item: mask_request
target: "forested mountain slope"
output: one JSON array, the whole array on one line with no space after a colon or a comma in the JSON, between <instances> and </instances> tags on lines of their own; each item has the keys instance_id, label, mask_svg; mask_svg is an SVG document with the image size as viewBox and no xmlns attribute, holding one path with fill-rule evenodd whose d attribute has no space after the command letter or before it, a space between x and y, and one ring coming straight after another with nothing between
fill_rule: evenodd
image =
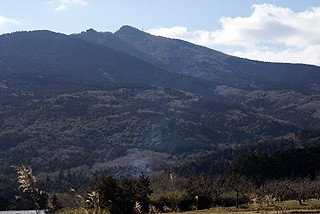
<instances>
[{"instance_id":1,"label":"forested mountain slope","mask_svg":"<svg viewBox=\"0 0 320 214\"><path fill-rule=\"evenodd\" d=\"M48 31L19 32L0 36L0 160L2 177L13 172L9 165L24 163L34 168L34 172L42 179L67 184L73 183L71 174L83 181L89 176L116 173L118 177L133 176L141 172L149 173L153 170L167 169L197 155L202 155L256 142L270 142L292 140L292 147L297 146L293 135L302 129L315 129L319 127L319 102L318 88L319 68L314 66L300 65L263 63L232 57L219 52L178 40L156 37L129 27L123 27L116 34L100 33L90 30L81 34L69 36ZM289 78L289 74L293 74L292 81L286 82L284 77ZM266 73L273 72L276 77Z\"/></svg>"},{"instance_id":2,"label":"forested mountain slope","mask_svg":"<svg viewBox=\"0 0 320 214\"><path fill-rule=\"evenodd\" d=\"M149 34L129 26L124 26L113 34L109 33L107 37L102 33L91 30L74 35L85 40L122 51L147 61L152 64L159 66L171 72L183 74L212 82L214 90L206 94L204 93L200 94L216 99L220 99L233 104L247 108L259 114L268 115L275 118L293 123L302 128L320 128L319 119L320 100L318 95L320 87L320 71L319 67L310 65L281 63L272 63L249 60L231 56L225 54L214 50L192 44L184 41L155 36ZM111 42L117 38L117 43Z\"/></svg>"}]
</instances>

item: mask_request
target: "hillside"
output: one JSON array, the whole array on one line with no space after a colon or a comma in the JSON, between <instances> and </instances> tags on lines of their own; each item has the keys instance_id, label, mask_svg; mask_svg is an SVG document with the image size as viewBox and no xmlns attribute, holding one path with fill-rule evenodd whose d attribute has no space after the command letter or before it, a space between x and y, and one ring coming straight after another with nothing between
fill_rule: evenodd
<instances>
[{"instance_id":1,"label":"hillside","mask_svg":"<svg viewBox=\"0 0 320 214\"><path fill-rule=\"evenodd\" d=\"M311 129L312 128L319 129L320 125L318 121L320 105L318 96L320 87L320 67L300 64L276 63L271 63L255 61L233 57L217 51L176 39L170 39L149 34L129 26L123 26L113 34L109 33L107 38L104 33L96 32L92 30L75 35L76 37L80 38L125 52L143 60L172 72L182 74L212 82L214 89L212 93L202 93L201 95L208 96L215 99L219 99L251 110L258 114L268 115L278 119L290 122L301 128ZM122 42L113 43L111 38L121 40Z\"/></svg>"},{"instance_id":2,"label":"hillside","mask_svg":"<svg viewBox=\"0 0 320 214\"><path fill-rule=\"evenodd\" d=\"M147 173L161 169L169 169L195 157L234 148L254 142L266 142L271 145L275 140L292 142L292 147L302 145L291 136L303 129L316 129L320 127L319 116L320 102L318 93L319 67L303 65L262 63L233 57L219 52L178 40L155 37L127 26L114 33L100 33L91 29L80 34L70 36L47 31L19 32L0 36L0 165L0 178L7 179L7 175L13 172L9 165L22 163L32 166L37 176L51 188L54 182L61 188L78 185L92 177L111 173L120 178L134 176L141 172Z\"/></svg>"},{"instance_id":3,"label":"hillside","mask_svg":"<svg viewBox=\"0 0 320 214\"><path fill-rule=\"evenodd\" d=\"M153 87L120 87L107 90L90 90L75 92L59 93L49 96L40 96L26 92L17 91L8 93L2 91L1 100L1 125L0 140L2 173L8 170L11 164L23 163L33 166L35 172L50 174L55 178L59 172L79 172L85 169L87 173L96 171L100 173L111 170L116 166L125 168L119 171L148 171L167 167L181 157L191 157L195 154L204 154L223 148L255 139L257 135L264 138L281 136L298 130L293 126L266 118L258 118L249 112L202 98L193 94L176 90Z\"/></svg>"},{"instance_id":4,"label":"hillside","mask_svg":"<svg viewBox=\"0 0 320 214\"><path fill-rule=\"evenodd\" d=\"M187 77L174 75L151 65L143 61L113 49L93 44L68 36L47 31L36 31L32 32L21 32L0 36L1 60L1 65L2 69L1 76L4 80L25 79L32 78L34 82L42 78L42 81L52 81L56 80L59 83L79 83L92 86L108 86L114 83L151 84L170 87L172 84L171 79L178 79L178 85L188 85L193 82Z\"/></svg>"},{"instance_id":5,"label":"hillside","mask_svg":"<svg viewBox=\"0 0 320 214\"><path fill-rule=\"evenodd\" d=\"M204 47L192 44L181 40L164 38L165 37L154 36L136 29L129 26L123 26L113 34L119 38L147 54L162 62L168 70L212 81L217 81L221 84L246 89L296 89L308 91L319 90L319 87L315 87L318 83L320 79L319 68L314 66L298 64L278 63L268 63L238 58Z\"/></svg>"}]
</instances>

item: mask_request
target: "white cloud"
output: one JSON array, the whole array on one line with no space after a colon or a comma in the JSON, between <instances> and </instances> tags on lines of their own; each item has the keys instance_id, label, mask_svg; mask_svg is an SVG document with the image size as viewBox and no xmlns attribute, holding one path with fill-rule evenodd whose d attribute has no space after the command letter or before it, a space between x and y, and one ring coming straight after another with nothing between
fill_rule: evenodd
<instances>
[{"instance_id":1,"label":"white cloud","mask_svg":"<svg viewBox=\"0 0 320 214\"><path fill-rule=\"evenodd\" d=\"M19 21L12 19L7 18L2 16L0 16L0 27L2 27L6 25L13 24L18 25L16 24L21 24Z\"/></svg>"},{"instance_id":2,"label":"white cloud","mask_svg":"<svg viewBox=\"0 0 320 214\"><path fill-rule=\"evenodd\" d=\"M67 7L73 4L76 5L84 5L88 4L89 0L52 0L47 2L51 4L55 4L59 5L55 8L55 11L65 11L69 8Z\"/></svg>"},{"instance_id":3,"label":"white cloud","mask_svg":"<svg viewBox=\"0 0 320 214\"><path fill-rule=\"evenodd\" d=\"M2 33L10 31L10 30L12 26L20 25L22 24L18 21L14 19L7 18L2 16L0 16L0 33Z\"/></svg>"},{"instance_id":4,"label":"white cloud","mask_svg":"<svg viewBox=\"0 0 320 214\"><path fill-rule=\"evenodd\" d=\"M320 7L314 7L302 12L295 12L288 8L279 7L269 4L257 4L252 6L252 14L247 17L223 17L220 19L221 29L210 31L198 30L190 33L186 27L176 27L168 28L160 27L148 30L151 34L164 36L172 38L177 38L213 48L220 47L219 49L227 53L243 57L267 61L273 61L292 62L314 64L320 65Z\"/></svg>"}]
</instances>

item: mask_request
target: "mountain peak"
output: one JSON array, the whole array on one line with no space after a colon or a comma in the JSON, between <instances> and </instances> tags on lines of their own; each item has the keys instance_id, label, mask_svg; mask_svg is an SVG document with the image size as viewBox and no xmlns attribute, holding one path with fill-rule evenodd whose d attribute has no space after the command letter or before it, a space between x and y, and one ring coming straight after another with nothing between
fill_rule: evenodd
<instances>
[{"instance_id":1,"label":"mountain peak","mask_svg":"<svg viewBox=\"0 0 320 214\"><path fill-rule=\"evenodd\" d=\"M89 33L99 33L97 31L92 28L89 29L84 32Z\"/></svg>"},{"instance_id":2,"label":"mountain peak","mask_svg":"<svg viewBox=\"0 0 320 214\"><path fill-rule=\"evenodd\" d=\"M138 40L143 39L149 36L149 34L134 27L127 25L123 25L119 30L114 33L117 36L126 37L126 38L134 41Z\"/></svg>"},{"instance_id":3,"label":"mountain peak","mask_svg":"<svg viewBox=\"0 0 320 214\"><path fill-rule=\"evenodd\" d=\"M137 28L127 25L123 25L117 32L144 32L142 31Z\"/></svg>"}]
</instances>

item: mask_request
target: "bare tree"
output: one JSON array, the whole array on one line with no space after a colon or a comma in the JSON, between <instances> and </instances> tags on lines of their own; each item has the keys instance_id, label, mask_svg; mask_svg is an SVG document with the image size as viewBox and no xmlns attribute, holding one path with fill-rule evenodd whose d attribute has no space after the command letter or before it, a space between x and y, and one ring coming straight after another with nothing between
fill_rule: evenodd
<instances>
[{"instance_id":1,"label":"bare tree","mask_svg":"<svg viewBox=\"0 0 320 214\"><path fill-rule=\"evenodd\" d=\"M291 194L292 199L297 200L299 203L299 205L302 205L303 202L311 198L313 194L313 185L310 179L304 178L306 179L297 179L289 183L289 187L291 191L292 195Z\"/></svg>"},{"instance_id":2,"label":"bare tree","mask_svg":"<svg viewBox=\"0 0 320 214\"><path fill-rule=\"evenodd\" d=\"M314 191L313 193L316 199L317 198L319 201L320 199L320 176L317 176L313 183L313 191Z\"/></svg>"},{"instance_id":3,"label":"bare tree","mask_svg":"<svg viewBox=\"0 0 320 214\"><path fill-rule=\"evenodd\" d=\"M244 197L243 198L249 201L250 196L249 198L248 194L252 193L255 187L253 183L245 177L237 174L231 174L233 173L229 174L220 178L220 181L218 181L223 188L230 191L234 191L236 194L236 207L239 208L239 201L240 195Z\"/></svg>"}]
</instances>

